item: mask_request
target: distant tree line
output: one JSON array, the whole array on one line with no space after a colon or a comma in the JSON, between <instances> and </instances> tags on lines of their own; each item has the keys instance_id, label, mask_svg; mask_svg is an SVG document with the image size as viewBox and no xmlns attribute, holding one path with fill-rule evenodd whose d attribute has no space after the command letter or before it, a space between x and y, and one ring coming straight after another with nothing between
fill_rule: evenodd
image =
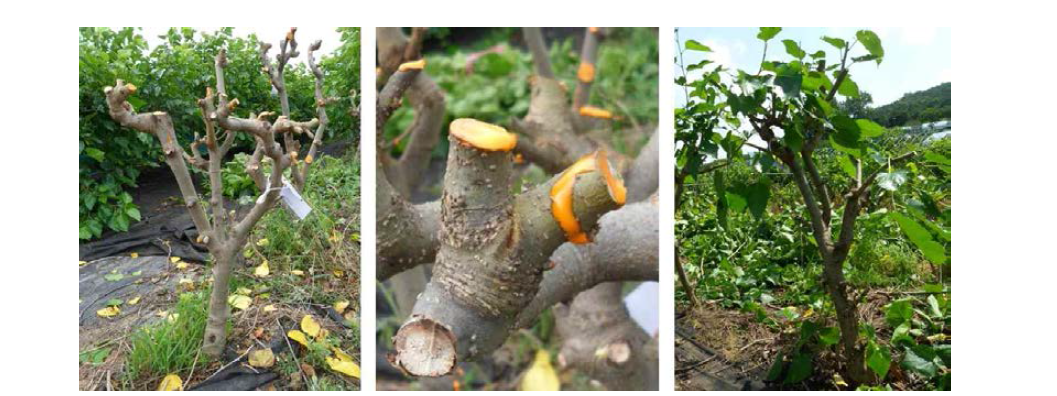
<instances>
[{"instance_id":1,"label":"distant tree line","mask_svg":"<svg viewBox=\"0 0 1057 396\"><path fill-rule=\"evenodd\" d=\"M898 127L951 119L951 83L947 82L922 91L908 93L898 100L889 104L874 108L870 107L873 98L865 92L857 98L851 98L841 103L842 109L852 117L870 119L886 127Z\"/></svg>"}]
</instances>

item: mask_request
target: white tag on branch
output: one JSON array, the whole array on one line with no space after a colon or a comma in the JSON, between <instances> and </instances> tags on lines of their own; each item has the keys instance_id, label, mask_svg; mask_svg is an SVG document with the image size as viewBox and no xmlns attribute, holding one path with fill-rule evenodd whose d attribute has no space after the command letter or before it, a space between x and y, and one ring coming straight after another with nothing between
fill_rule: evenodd
<instances>
[{"instance_id":1,"label":"white tag on branch","mask_svg":"<svg viewBox=\"0 0 1057 396\"><path fill-rule=\"evenodd\" d=\"M645 332L651 336L656 335L659 327L659 284L656 282L643 282L624 298L624 302L632 318Z\"/></svg>"},{"instance_id":2,"label":"white tag on branch","mask_svg":"<svg viewBox=\"0 0 1057 396\"><path fill-rule=\"evenodd\" d=\"M284 178L283 181L283 186L280 194L284 204L291 211L300 219L303 219L313 210L304 200L294 187L290 185L288 181Z\"/></svg>"},{"instance_id":3,"label":"white tag on branch","mask_svg":"<svg viewBox=\"0 0 1057 396\"><path fill-rule=\"evenodd\" d=\"M282 180L283 183L281 187L272 188L268 179L265 180L266 186L265 192L260 195L256 201L258 204L264 201L266 196L270 191L279 190L282 201L285 207L295 214L299 219L303 219L313 210L304 200L294 187L290 185L289 181L284 177Z\"/></svg>"}]
</instances>

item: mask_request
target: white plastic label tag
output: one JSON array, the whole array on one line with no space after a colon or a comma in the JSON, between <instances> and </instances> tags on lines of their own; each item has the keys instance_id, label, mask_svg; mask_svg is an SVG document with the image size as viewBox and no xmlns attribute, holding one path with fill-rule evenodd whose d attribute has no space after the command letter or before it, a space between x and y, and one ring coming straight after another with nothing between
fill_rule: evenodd
<instances>
[{"instance_id":1,"label":"white plastic label tag","mask_svg":"<svg viewBox=\"0 0 1057 396\"><path fill-rule=\"evenodd\" d=\"M290 185L288 181L284 178L283 181L283 186L280 192L281 198L286 207L290 210L300 219L303 219L313 210L303 199L296 189Z\"/></svg>"},{"instance_id":2,"label":"white plastic label tag","mask_svg":"<svg viewBox=\"0 0 1057 396\"><path fill-rule=\"evenodd\" d=\"M649 335L654 336L657 334L659 326L659 312L658 308L659 302L659 284L655 282L643 282L625 297L624 302L633 320Z\"/></svg>"},{"instance_id":3,"label":"white plastic label tag","mask_svg":"<svg viewBox=\"0 0 1057 396\"><path fill-rule=\"evenodd\" d=\"M280 193L280 197L285 207L295 214L300 219L304 219L313 209L308 205L297 191L290 185L288 179L282 178L282 187L270 188L270 180L265 179L266 187L265 192L260 195L257 200L258 204L263 202L267 193L275 189L279 189Z\"/></svg>"}]
</instances>

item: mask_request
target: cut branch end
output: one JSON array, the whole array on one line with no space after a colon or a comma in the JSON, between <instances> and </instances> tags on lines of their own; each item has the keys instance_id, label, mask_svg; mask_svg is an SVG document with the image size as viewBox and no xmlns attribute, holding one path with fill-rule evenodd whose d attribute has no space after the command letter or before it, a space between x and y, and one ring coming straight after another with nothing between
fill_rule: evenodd
<instances>
[{"instance_id":1,"label":"cut branch end","mask_svg":"<svg viewBox=\"0 0 1057 396\"><path fill-rule=\"evenodd\" d=\"M465 118L455 120L450 124L449 132L460 142L468 146L484 151L500 151L504 152L512 150L517 145L517 135L508 132L505 128L473 119Z\"/></svg>"}]
</instances>

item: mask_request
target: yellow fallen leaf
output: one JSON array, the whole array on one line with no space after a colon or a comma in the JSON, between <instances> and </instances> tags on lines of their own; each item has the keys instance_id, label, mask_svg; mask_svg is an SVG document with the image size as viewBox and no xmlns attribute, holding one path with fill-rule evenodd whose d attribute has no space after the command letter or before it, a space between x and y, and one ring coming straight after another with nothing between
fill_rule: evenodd
<instances>
[{"instance_id":1,"label":"yellow fallen leaf","mask_svg":"<svg viewBox=\"0 0 1057 396\"><path fill-rule=\"evenodd\" d=\"M255 350L249 354L249 364L254 367L263 368L268 368L273 366L275 362L275 357L273 351L268 348Z\"/></svg>"},{"instance_id":2,"label":"yellow fallen leaf","mask_svg":"<svg viewBox=\"0 0 1057 396\"><path fill-rule=\"evenodd\" d=\"M182 391L183 387L182 380L179 375L175 374L167 374L163 379L159 385L157 391Z\"/></svg>"},{"instance_id":3,"label":"yellow fallen leaf","mask_svg":"<svg viewBox=\"0 0 1057 396\"><path fill-rule=\"evenodd\" d=\"M139 256L139 254L135 252L134 252L130 254L130 257L133 258L138 258Z\"/></svg>"},{"instance_id":4,"label":"yellow fallen leaf","mask_svg":"<svg viewBox=\"0 0 1057 396\"><path fill-rule=\"evenodd\" d=\"M339 278L344 277L344 271L335 269L337 270L333 270L332 272L334 276Z\"/></svg>"},{"instance_id":5,"label":"yellow fallen leaf","mask_svg":"<svg viewBox=\"0 0 1057 396\"><path fill-rule=\"evenodd\" d=\"M306 335L302 332L298 330L291 330L286 334L289 338L294 340L306 347L308 347L308 341Z\"/></svg>"},{"instance_id":6,"label":"yellow fallen leaf","mask_svg":"<svg viewBox=\"0 0 1057 396\"><path fill-rule=\"evenodd\" d=\"M270 304L263 307L263 311L267 313L272 312L277 310L277 309L274 305Z\"/></svg>"},{"instance_id":7,"label":"yellow fallen leaf","mask_svg":"<svg viewBox=\"0 0 1057 396\"><path fill-rule=\"evenodd\" d=\"M346 361L329 357L326 357L325 359L330 369L355 378L360 378L360 367L355 363L351 361Z\"/></svg>"},{"instance_id":8,"label":"yellow fallen leaf","mask_svg":"<svg viewBox=\"0 0 1057 396\"><path fill-rule=\"evenodd\" d=\"M305 274L304 273L302 270L291 270L290 273L297 276L301 276Z\"/></svg>"},{"instance_id":9,"label":"yellow fallen leaf","mask_svg":"<svg viewBox=\"0 0 1057 396\"><path fill-rule=\"evenodd\" d=\"M305 315L301 322L301 328L304 333L316 339L320 334L321 327L314 319L311 315Z\"/></svg>"},{"instance_id":10,"label":"yellow fallen leaf","mask_svg":"<svg viewBox=\"0 0 1057 396\"><path fill-rule=\"evenodd\" d=\"M182 259L180 257L176 256L171 256L170 259L171 263L175 263L173 264L180 262Z\"/></svg>"},{"instance_id":11,"label":"yellow fallen leaf","mask_svg":"<svg viewBox=\"0 0 1057 396\"><path fill-rule=\"evenodd\" d=\"M247 309L252 303L252 298L244 295L235 294L228 297L228 303L232 306L238 309L243 310Z\"/></svg>"},{"instance_id":12,"label":"yellow fallen leaf","mask_svg":"<svg viewBox=\"0 0 1057 396\"><path fill-rule=\"evenodd\" d=\"M848 385L839 374L834 374L833 379L835 385L842 386L848 386Z\"/></svg>"},{"instance_id":13,"label":"yellow fallen leaf","mask_svg":"<svg viewBox=\"0 0 1057 396\"><path fill-rule=\"evenodd\" d=\"M269 270L268 261L264 260L260 265L255 268L254 275L258 277L264 277L268 276L270 271Z\"/></svg>"},{"instance_id":14,"label":"yellow fallen leaf","mask_svg":"<svg viewBox=\"0 0 1057 396\"><path fill-rule=\"evenodd\" d=\"M98 316L106 318L115 316L120 314L120 308L117 306L108 306L108 307L98 310L97 313Z\"/></svg>"},{"instance_id":15,"label":"yellow fallen leaf","mask_svg":"<svg viewBox=\"0 0 1057 396\"><path fill-rule=\"evenodd\" d=\"M166 320L170 323L175 323L178 319L180 315L178 314L180 313L172 313L174 314L169 314L166 318Z\"/></svg>"},{"instance_id":16,"label":"yellow fallen leaf","mask_svg":"<svg viewBox=\"0 0 1057 396\"><path fill-rule=\"evenodd\" d=\"M248 288L244 287L240 287L236 290L236 294L248 295L252 294L252 290Z\"/></svg>"},{"instance_id":17,"label":"yellow fallen leaf","mask_svg":"<svg viewBox=\"0 0 1057 396\"><path fill-rule=\"evenodd\" d=\"M187 268L188 267L188 263L183 261L179 261L181 262L176 263L176 268L182 270Z\"/></svg>"},{"instance_id":18,"label":"yellow fallen leaf","mask_svg":"<svg viewBox=\"0 0 1057 396\"><path fill-rule=\"evenodd\" d=\"M332 350L337 358L339 360L352 362L353 361L352 357L344 352L340 349L336 347L333 347Z\"/></svg>"},{"instance_id":19,"label":"yellow fallen leaf","mask_svg":"<svg viewBox=\"0 0 1057 396\"><path fill-rule=\"evenodd\" d=\"M141 298L141 296L137 296L132 299L128 301L129 306L130 305L137 305Z\"/></svg>"},{"instance_id":20,"label":"yellow fallen leaf","mask_svg":"<svg viewBox=\"0 0 1057 396\"><path fill-rule=\"evenodd\" d=\"M268 239L264 238L262 238L256 242L256 245L260 247L268 246L269 242Z\"/></svg>"},{"instance_id":21,"label":"yellow fallen leaf","mask_svg":"<svg viewBox=\"0 0 1057 396\"><path fill-rule=\"evenodd\" d=\"M340 314L344 313L345 309L350 305L350 302L346 300L342 300L334 303L334 309Z\"/></svg>"},{"instance_id":22,"label":"yellow fallen leaf","mask_svg":"<svg viewBox=\"0 0 1057 396\"><path fill-rule=\"evenodd\" d=\"M89 262L85 261L79 261L79 266L83 266L87 264Z\"/></svg>"},{"instance_id":23,"label":"yellow fallen leaf","mask_svg":"<svg viewBox=\"0 0 1057 396\"><path fill-rule=\"evenodd\" d=\"M548 352L544 350L538 350L533 363L523 377L518 390L525 391L559 391L561 385L558 376L550 362L550 356Z\"/></svg>"}]
</instances>

